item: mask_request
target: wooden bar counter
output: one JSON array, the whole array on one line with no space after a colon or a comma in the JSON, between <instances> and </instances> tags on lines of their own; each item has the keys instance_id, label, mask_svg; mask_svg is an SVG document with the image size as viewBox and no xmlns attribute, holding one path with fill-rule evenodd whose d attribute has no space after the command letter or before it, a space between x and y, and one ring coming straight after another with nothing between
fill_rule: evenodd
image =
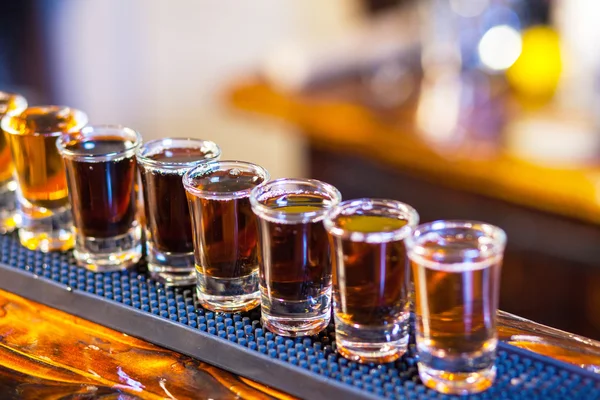
<instances>
[{"instance_id":1,"label":"wooden bar counter","mask_svg":"<svg viewBox=\"0 0 600 400\"><path fill-rule=\"evenodd\" d=\"M74 316L28 300L4 291L0 291L0 391L3 399L59 399L66 398L89 399L194 399L292 399L288 395L218 368ZM501 312L498 330L500 339L514 345L595 371L600 371L600 343L550 328Z\"/></svg>"}]
</instances>

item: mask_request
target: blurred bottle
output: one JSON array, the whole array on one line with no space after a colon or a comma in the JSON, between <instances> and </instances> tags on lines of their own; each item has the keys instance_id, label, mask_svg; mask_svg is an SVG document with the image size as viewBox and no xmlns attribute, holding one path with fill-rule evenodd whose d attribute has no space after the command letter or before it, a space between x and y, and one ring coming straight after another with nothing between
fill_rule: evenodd
<instances>
[{"instance_id":1,"label":"blurred bottle","mask_svg":"<svg viewBox=\"0 0 600 400\"><path fill-rule=\"evenodd\" d=\"M553 5L552 18L560 35L561 41L560 45L564 65L562 77L557 92L557 100L563 107L586 110L600 119L600 95L599 91L600 65L600 31L598 24L600 17L600 2L587 0L554 0Z\"/></svg>"},{"instance_id":2,"label":"blurred bottle","mask_svg":"<svg viewBox=\"0 0 600 400\"><path fill-rule=\"evenodd\" d=\"M515 63L521 53L521 31L527 23L527 2L523 0L506 1L496 0L424 0L419 3L422 29L422 58L423 78L420 98L417 110L417 124L424 138L438 147L453 150L465 143L476 148L467 150L471 156L483 154L498 147L493 144L503 127L505 116L505 96L507 89L504 72Z\"/></svg>"}]
</instances>

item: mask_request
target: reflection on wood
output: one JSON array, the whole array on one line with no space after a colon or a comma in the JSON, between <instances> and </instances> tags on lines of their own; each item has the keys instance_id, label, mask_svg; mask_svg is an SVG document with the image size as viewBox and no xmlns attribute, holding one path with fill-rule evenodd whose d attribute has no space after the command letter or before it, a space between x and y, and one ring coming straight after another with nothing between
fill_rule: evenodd
<instances>
[{"instance_id":1,"label":"reflection on wood","mask_svg":"<svg viewBox=\"0 0 600 400\"><path fill-rule=\"evenodd\" d=\"M106 400L211 398L216 399L240 398L245 399L293 399L280 392L182 355L76 317L0 290L0 392L2 399L102 399ZM597 342L540 325L500 311L499 318L499 339L513 345L596 371L600 371L600 347Z\"/></svg>"},{"instance_id":2,"label":"reflection on wood","mask_svg":"<svg viewBox=\"0 0 600 400\"><path fill-rule=\"evenodd\" d=\"M226 399L231 398L254 399L292 399L287 395L198 361L82 319L24 299L0 290L0 391L3 399L61 399L65 398L138 399L177 399L200 398Z\"/></svg>"},{"instance_id":3,"label":"reflection on wood","mask_svg":"<svg viewBox=\"0 0 600 400\"><path fill-rule=\"evenodd\" d=\"M518 347L584 368L593 372L600 373L600 342L574 334L536 323L515 315L502 311L498 311L498 336L499 340Z\"/></svg>"}]
</instances>

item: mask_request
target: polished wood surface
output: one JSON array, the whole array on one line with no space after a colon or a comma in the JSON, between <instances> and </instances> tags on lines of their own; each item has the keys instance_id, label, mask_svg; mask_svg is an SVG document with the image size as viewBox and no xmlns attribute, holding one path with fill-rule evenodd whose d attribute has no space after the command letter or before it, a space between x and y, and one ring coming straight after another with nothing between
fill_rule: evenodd
<instances>
[{"instance_id":1,"label":"polished wood surface","mask_svg":"<svg viewBox=\"0 0 600 400\"><path fill-rule=\"evenodd\" d=\"M410 106L381 113L357 101L352 89L347 89L348 85L341 85L314 90L306 93L285 93L277 90L260 79L251 77L234 82L226 93L227 99L236 108L279 118L296 126L316 144L370 157L393 166L408 170L440 184L575 218L594 223L600 222L600 204L597 200L600 177L597 166L562 169L536 165L513 156L502 147L502 137L494 143L483 144L484 151L470 143L466 146L453 147L450 152L440 152L424 141L415 125L415 106Z\"/></svg>"},{"instance_id":2,"label":"polished wood surface","mask_svg":"<svg viewBox=\"0 0 600 400\"><path fill-rule=\"evenodd\" d=\"M74 316L0 290L0 392L2 400L9 399L185 399L293 399L288 395L245 378L239 377L212 366ZM499 340L594 371L600 371L600 343L592 340L541 325L500 311L498 323Z\"/></svg>"},{"instance_id":3,"label":"polished wood surface","mask_svg":"<svg viewBox=\"0 0 600 400\"><path fill-rule=\"evenodd\" d=\"M11 399L122 399L292 399L288 395L191 358L132 337L0 290L0 398L4 400Z\"/></svg>"}]
</instances>

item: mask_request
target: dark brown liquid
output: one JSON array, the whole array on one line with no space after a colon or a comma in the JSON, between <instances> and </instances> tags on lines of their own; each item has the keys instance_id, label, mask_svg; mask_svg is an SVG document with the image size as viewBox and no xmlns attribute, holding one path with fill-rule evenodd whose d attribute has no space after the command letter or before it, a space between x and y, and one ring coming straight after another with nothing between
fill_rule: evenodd
<instances>
[{"instance_id":1,"label":"dark brown liquid","mask_svg":"<svg viewBox=\"0 0 600 400\"><path fill-rule=\"evenodd\" d=\"M334 298L338 312L337 316L349 324L380 325L385 321L393 323L402 311L408 311L408 290L409 272L405 247L403 241L394 241L378 243L355 242L345 239L330 236L331 240L340 240L344 255L342 260L334 259L334 264L343 266L343 277L335 269L333 274ZM407 221L381 216L359 215L339 216L335 221L342 228L365 233L396 230L405 225ZM334 253L334 258L338 256Z\"/></svg>"},{"instance_id":2,"label":"dark brown liquid","mask_svg":"<svg viewBox=\"0 0 600 400\"><path fill-rule=\"evenodd\" d=\"M110 161L92 162L76 160L65 158L65 162L70 189L69 193L72 202L75 227L86 236L95 237L111 237L126 233L131 227L136 212L135 179L136 163L134 155ZM65 148L78 154L93 155L121 152L128 148L127 144L122 138L106 138L83 141L74 141L67 144Z\"/></svg>"},{"instance_id":3,"label":"dark brown liquid","mask_svg":"<svg viewBox=\"0 0 600 400\"><path fill-rule=\"evenodd\" d=\"M198 197L187 192L194 227L195 253L197 267L206 275L221 278L234 278L248 275L257 269L258 220L251 208L248 192L244 197L224 200L208 199ZM263 179L253 173L236 170L232 173L228 171L215 171L195 180L195 185L199 190L224 193L232 193L250 189L262 183Z\"/></svg>"},{"instance_id":4,"label":"dark brown liquid","mask_svg":"<svg viewBox=\"0 0 600 400\"><path fill-rule=\"evenodd\" d=\"M260 278L261 286L268 288L272 297L287 300L305 300L309 297L316 297L322 295L331 285L331 270L330 247L325 229L321 220L314 222L290 224L276 223L261 219L260 224L262 239L262 247L259 252L260 262ZM281 196L268 199L264 204L270 208L289 213L302 213L321 210L329 206L330 200L317 195L299 194L285 195L284 201Z\"/></svg>"},{"instance_id":5,"label":"dark brown liquid","mask_svg":"<svg viewBox=\"0 0 600 400\"><path fill-rule=\"evenodd\" d=\"M174 171L162 170L152 167L146 167L141 164L139 166L144 189L144 198L146 210L146 218L147 228L154 246L160 251L181 253L193 251L193 240L189 209L185 191L181 178L186 171ZM206 159L208 154L197 148L170 148L147 157L154 160L170 163L187 163Z\"/></svg>"}]
</instances>

